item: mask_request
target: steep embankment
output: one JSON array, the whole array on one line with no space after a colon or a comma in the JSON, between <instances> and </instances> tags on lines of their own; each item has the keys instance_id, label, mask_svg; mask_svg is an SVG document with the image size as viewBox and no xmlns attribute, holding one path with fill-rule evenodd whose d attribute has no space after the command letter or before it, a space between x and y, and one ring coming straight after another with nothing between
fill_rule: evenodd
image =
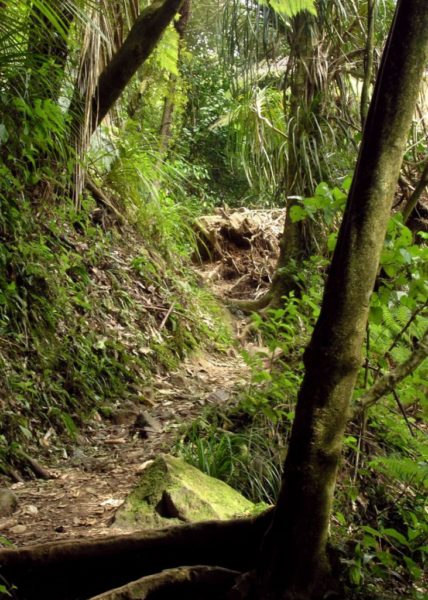
<instances>
[{"instance_id":1,"label":"steep embankment","mask_svg":"<svg viewBox=\"0 0 428 600\"><path fill-rule=\"evenodd\" d=\"M27 455L44 459L60 453L65 440L72 444L78 439L80 427L97 412L108 416L111 407L123 402L144 403L150 391L152 373L161 374L171 370L191 351L202 344L206 346L228 343L229 337L227 321L212 296L199 286L194 275L186 265L185 255L176 241L168 245L155 228L147 224L144 237L142 224L135 226L114 223L109 215L89 199L81 211L73 208L40 209L34 218L35 208L23 205L15 217L16 226L0 249L0 257L7 268L1 288L0 305L0 368L3 375L0 388L0 466L5 474L19 481L35 469Z\"/></svg>"},{"instance_id":2,"label":"steep embankment","mask_svg":"<svg viewBox=\"0 0 428 600\"><path fill-rule=\"evenodd\" d=\"M239 286L247 281L244 293L255 292L261 285L256 280L258 273L270 274L266 263L271 266L279 232L277 211L271 215L246 212L208 217L202 220L205 230L216 242L217 253L210 252L192 275L186 270L173 278L165 260L152 254L141 244L131 243L130 230L112 236L109 245L104 238L102 253L93 248L90 255L80 234L70 233L66 240L80 251L80 258L88 275L86 296L92 307L90 312L74 313L78 322L72 324L64 319L63 328L74 326L91 337L94 354L107 360L113 342L120 347L122 353L116 360L123 369L119 373L117 386L108 388L108 381L93 379L101 398L94 400L90 411L78 410L69 416L77 426L69 430L68 441L56 423L37 407L32 422L34 436L28 448L48 469L51 479L30 479L14 483L11 488L18 499L17 511L0 519L0 534L19 546L50 540L61 540L112 533L110 525L113 513L135 484L146 461L162 450L170 452L177 440L180 429L207 408L233 403L248 383L249 371L237 348L230 343L219 352L218 341L226 342L226 326L222 338L220 320L212 313L216 305L200 287L191 287L195 277L205 280L220 296L231 296ZM232 315L230 319L240 346L244 343L245 319ZM177 335L178 326L192 342L186 346ZM180 359L190 347L197 351L180 363ZM203 336L204 343L196 350L196 334ZM191 312L183 303L193 301ZM156 262L157 272L147 269ZM75 356L68 359L72 368ZM264 254L270 243L269 255ZM212 331L217 327L217 338Z\"/></svg>"}]
</instances>

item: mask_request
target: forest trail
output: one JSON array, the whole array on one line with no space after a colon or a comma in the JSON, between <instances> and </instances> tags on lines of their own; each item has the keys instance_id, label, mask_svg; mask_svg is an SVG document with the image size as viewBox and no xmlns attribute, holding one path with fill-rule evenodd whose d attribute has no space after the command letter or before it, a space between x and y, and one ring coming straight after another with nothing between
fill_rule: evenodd
<instances>
[{"instance_id":1,"label":"forest trail","mask_svg":"<svg viewBox=\"0 0 428 600\"><path fill-rule=\"evenodd\" d=\"M252 342L247 342L245 334L247 319L234 313L232 320L236 344L223 353L200 352L188 358L172 373L154 375L144 405L122 404L106 420L97 414L80 432L77 439L63 450L63 457L49 464L43 463L53 477L47 480L35 479L10 486L18 498L18 509L11 517L0 518L0 535L19 547L50 541L60 541L114 534L120 531L110 526L115 512L136 484L146 462L161 452L171 452L178 439L180 430L209 407L234 402L249 380L249 370L239 352L244 346L251 351ZM210 233L210 256L196 268L198 275L217 297L255 297L265 290L274 265L283 219L282 211L247 211L233 212L229 216L223 211L203 219L204 230ZM44 442L49 447L49 433ZM203 247L208 248L206 239Z\"/></svg>"},{"instance_id":2,"label":"forest trail","mask_svg":"<svg viewBox=\"0 0 428 600\"><path fill-rule=\"evenodd\" d=\"M110 524L115 511L135 485L146 461L152 459L160 452L170 452L177 438L177 433L180 428L201 413L204 408L231 400L245 383L248 375L247 369L238 353L227 355L212 355L202 354L193 357L181 364L179 370L164 377L158 376L153 379L152 396L149 401L149 405L137 414L132 408L117 411L110 422L100 418L91 422L81 433L78 441L65 458L48 466L55 478L48 480L32 480L10 486L19 499L19 507L12 517L0 520L0 534L19 546L49 541L62 541L79 537L88 537L118 533Z\"/></svg>"}]
</instances>

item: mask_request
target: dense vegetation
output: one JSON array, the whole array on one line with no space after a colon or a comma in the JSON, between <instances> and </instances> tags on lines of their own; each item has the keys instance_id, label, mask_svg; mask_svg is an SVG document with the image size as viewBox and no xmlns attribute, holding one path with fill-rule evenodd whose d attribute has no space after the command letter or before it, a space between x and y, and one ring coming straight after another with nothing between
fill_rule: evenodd
<instances>
[{"instance_id":1,"label":"dense vegetation","mask_svg":"<svg viewBox=\"0 0 428 600\"><path fill-rule=\"evenodd\" d=\"M282 468L296 411L296 400L310 362L304 355L320 314L323 292L336 244L346 244L338 233L349 194L355 193L354 171L365 125L370 122L369 104L396 7L396 1L301 0L185 2L6 0L0 3L0 350L0 468L5 476L18 479L29 475L28 456L43 457L43 439L50 430L60 445L78 439L80 429L95 412L107 416L113 403L143 397L154 371L168 373L186 356L202 347L224 353L235 342L225 306L250 315L249 336L263 340L259 353L242 352L251 370L251 383L230 406L209 410L179 434L174 451L209 474L224 480L254 501L276 502L282 486ZM359 365L331 522L331 540L349 598L426 598L428 452L426 441L428 371L427 182L428 83L425 74L408 136L379 264L365 332L363 365ZM269 288L261 298L215 299L193 271L201 249L193 224L199 216L238 207L287 209L278 265ZM122 77L110 75L118 58L123 56ZM126 54L126 47L142 32L139 49ZM426 67L427 37L419 50Z\"/></svg>"}]
</instances>

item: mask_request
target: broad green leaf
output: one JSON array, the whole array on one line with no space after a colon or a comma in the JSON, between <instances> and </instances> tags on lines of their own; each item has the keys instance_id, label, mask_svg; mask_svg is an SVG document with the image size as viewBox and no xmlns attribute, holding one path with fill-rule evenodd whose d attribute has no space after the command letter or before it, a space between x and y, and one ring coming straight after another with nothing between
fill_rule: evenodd
<instances>
[{"instance_id":1,"label":"broad green leaf","mask_svg":"<svg viewBox=\"0 0 428 600\"><path fill-rule=\"evenodd\" d=\"M288 17L292 17L296 15L300 12L306 10L311 14L316 15L315 0L262 0L261 3L269 6L277 13Z\"/></svg>"},{"instance_id":2,"label":"broad green leaf","mask_svg":"<svg viewBox=\"0 0 428 600\"><path fill-rule=\"evenodd\" d=\"M331 252L335 249L337 242L337 234L335 231L328 236L327 245L329 251Z\"/></svg>"},{"instance_id":3,"label":"broad green leaf","mask_svg":"<svg viewBox=\"0 0 428 600\"><path fill-rule=\"evenodd\" d=\"M392 528L387 528L382 531L383 535L385 535L394 539L400 543L401 544L407 546L409 546L408 540L405 537L405 536L396 530Z\"/></svg>"},{"instance_id":4,"label":"broad green leaf","mask_svg":"<svg viewBox=\"0 0 428 600\"><path fill-rule=\"evenodd\" d=\"M323 182L322 182L317 185L315 192L315 195L320 196L326 196L330 198L331 194L330 189L327 183Z\"/></svg>"},{"instance_id":5,"label":"broad green leaf","mask_svg":"<svg viewBox=\"0 0 428 600\"><path fill-rule=\"evenodd\" d=\"M295 205L290 208L290 217L293 223L304 220L307 216L307 212L301 207L297 205Z\"/></svg>"},{"instance_id":6,"label":"broad green leaf","mask_svg":"<svg viewBox=\"0 0 428 600\"><path fill-rule=\"evenodd\" d=\"M7 589L4 585L0 585L0 593L3 594L7 595L7 596L11 597L11 595Z\"/></svg>"},{"instance_id":7,"label":"broad green leaf","mask_svg":"<svg viewBox=\"0 0 428 600\"><path fill-rule=\"evenodd\" d=\"M3 123L0 123L0 145L7 142L9 137L8 131Z\"/></svg>"}]
</instances>

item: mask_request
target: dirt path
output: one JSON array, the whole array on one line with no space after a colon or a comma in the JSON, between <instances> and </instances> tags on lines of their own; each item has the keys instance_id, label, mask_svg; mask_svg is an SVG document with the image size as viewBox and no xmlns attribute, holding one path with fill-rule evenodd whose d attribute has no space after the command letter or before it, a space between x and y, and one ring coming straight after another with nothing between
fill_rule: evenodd
<instances>
[{"instance_id":1,"label":"dirt path","mask_svg":"<svg viewBox=\"0 0 428 600\"><path fill-rule=\"evenodd\" d=\"M41 542L111 534L117 532L110 524L115 510L134 486L145 462L161 451L170 452L177 438L179 428L200 414L202 409L211 405L231 401L246 381L247 369L237 352L230 355L201 355L184 362L177 371L164 378L154 378L151 405L143 411L144 416L135 418L135 413L119 412L115 417L117 424L99 419L88 424L71 455L52 465L47 465L56 477L47 481L37 480L14 484L11 488L18 497L19 507L12 517L0 519L0 534L18 546Z\"/></svg>"},{"instance_id":2,"label":"dirt path","mask_svg":"<svg viewBox=\"0 0 428 600\"><path fill-rule=\"evenodd\" d=\"M18 546L50 541L112 534L118 532L110 525L116 509L135 485L146 461L160 452L171 452L178 437L179 429L199 415L205 407L233 401L248 380L248 369L237 351L232 347L229 354L217 355L200 354L182 363L177 371L162 377L154 377L150 397L145 406L136 411L135 406L121 406L112 416L112 421L98 418L87 424L69 453L55 463L46 465L55 477L47 481L35 480L10 486L18 498L18 510L10 517L0 519L0 545L7 540ZM213 252L206 262L198 267L199 275L219 298L257 296L266 289L274 266L278 240L282 226L281 211L239 211L228 216L223 210L217 215L205 219L203 229L210 234L204 245L213 242ZM246 320L234 317L237 338L241 332Z\"/></svg>"}]
</instances>

